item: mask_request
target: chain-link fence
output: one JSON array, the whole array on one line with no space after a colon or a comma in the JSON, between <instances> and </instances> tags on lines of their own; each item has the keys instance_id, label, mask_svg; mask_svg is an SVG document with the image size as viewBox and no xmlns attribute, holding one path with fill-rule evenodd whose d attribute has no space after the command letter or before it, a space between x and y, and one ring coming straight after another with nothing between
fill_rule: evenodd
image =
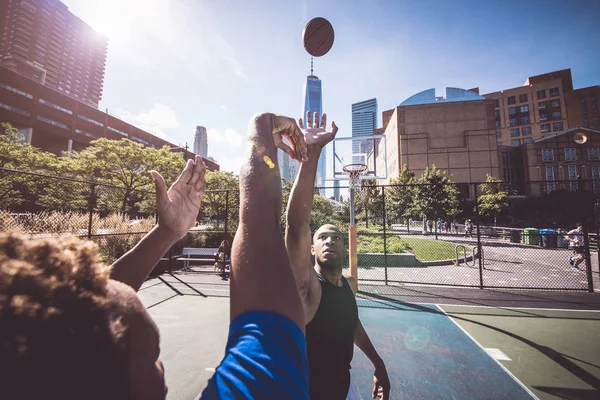
<instances>
[{"instance_id":1,"label":"chain-link fence","mask_svg":"<svg viewBox=\"0 0 600 400\"><path fill-rule=\"evenodd\" d=\"M598 226L600 185L595 181L578 181L513 183L493 182L459 184L451 183L391 185L381 186L365 180L361 189L354 192L354 199L347 187L316 188L310 225L313 234L322 224L331 223L347 233L353 215L357 231L358 279L370 282L464 286L484 288L590 290L598 276ZM0 231L17 230L33 236L74 235L89 238L97 243L106 262L112 262L132 247L156 222L153 191L129 189L113 185L0 169ZM239 215L239 192L235 190L206 190L196 225L186 236L172 247L161 263L161 269L184 269L197 272L216 273L215 253L224 241L230 246L237 228ZM284 204L289 197L289 185L284 185L283 194ZM583 223L581 231L572 232L578 223ZM286 217L282 214L282 234Z\"/></svg>"}]
</instances>

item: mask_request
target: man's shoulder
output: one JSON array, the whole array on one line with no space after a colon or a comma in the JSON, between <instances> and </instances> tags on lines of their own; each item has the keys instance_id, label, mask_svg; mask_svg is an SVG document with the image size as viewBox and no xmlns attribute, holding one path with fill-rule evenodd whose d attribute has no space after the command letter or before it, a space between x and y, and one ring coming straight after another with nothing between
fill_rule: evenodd
<instances>
[{"instance_id":1,"label":"man's shoulder","mask_svg":"<svg viewBox=\"0 0 600 400\"><path fill-rule=\"evenodd\" d=\"M358 290L357 282L356 280L353 276L344 274L343 276L346 280L355 295Z\"/></svg>"}]
</instances>

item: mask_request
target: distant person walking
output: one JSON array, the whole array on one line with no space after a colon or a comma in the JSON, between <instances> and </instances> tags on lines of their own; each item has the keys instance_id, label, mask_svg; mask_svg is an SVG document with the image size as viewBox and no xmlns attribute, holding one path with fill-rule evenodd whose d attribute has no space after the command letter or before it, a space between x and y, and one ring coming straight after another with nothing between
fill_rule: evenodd
<instances>
[{"instance_id":1,"label":"distant person walking","mask_svg":"<svg viewBox=\"0 0 600 400\"><path fill-rule=\"evenodd\" d=\"M472 237L473 224L472 223L471 219L467 219L465 223L465 237L467 236Z\"/></svg>"},{"instance_id":2,"label":"distant person walking","mask_svg":"<svg viewBox=\"0 0 600 400\"><path fill-rule=\"evenodd\" d=\"M569 241L569 247L572 248L574 255L569 257L569 264L574 268L580 270L579 265L583 262L585 258L584 254L585 250L585 245L583 233L583 226L581 223L577 223L576 228L568 232L566 237Z\"/></svg>"}]
</instances>

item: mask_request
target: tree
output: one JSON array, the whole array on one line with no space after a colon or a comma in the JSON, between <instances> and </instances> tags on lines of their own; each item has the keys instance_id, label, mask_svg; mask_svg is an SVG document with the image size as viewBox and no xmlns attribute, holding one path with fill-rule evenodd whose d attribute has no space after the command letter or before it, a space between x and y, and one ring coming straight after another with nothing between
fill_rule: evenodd
<instances>
[{"instance_id":1,"label":"tree","mask_svg":"<svg viewBox=\"0 0 600 400\"><path fill-rule=\"evenodd\" d=\"M27 172L48 172L57 161L57 157L54 154L42 151L25 142L24 136L18 132L18 130L9 123L2 122L0 125L0 168L11 169ZM31 175L7 171L0 169L0 208L11 208L24 202L26 198L33 196L39 179Z\"/></svg>"},{"instance_id":2,"label":"tree","mask_svg":"<svg viewBox=\"0 0 600 400\"><path fill-rule=\"evenodd\" d=\"M497 219L497 215L509 207L508 199L509 193L502 188L503 182L487 174L486 182L480 185L478 189L478 202L479 214L485 216L494 217L494 226L496 226Z\"/></svg>"},{"instance_id":3,"label":"tree","mask_svg":"<svg viewBox=\"0 0 600 400\"><path fill-rule=\"evenodd\" d=\"M239 178L230 172L218 171L207 171L206 175L207 189L203 198L201 211L211 219L216 220L217 224L226 220L226 215L228 222L228 231L236 231L239 218Z\"/></svg>"},{"instance_id":4,"label":"tree","mask_svg":"<svg viewBox=\"0 0 600 400\"><path fill-rule=\"evenodd\" d=\"M359 210L364 210L366 228L368 229L369 219L381 220L383 224L384 214L384 205L382 192L381 188L377 186L376 180L363 180L361 190L355 194L355 204Z\"/></svg>"},{"instance_id":5,"label":"tree","mask_svg":"<svg viewBox=\"0 0 600 400\"><path fill-rule=\"evenodd\" d=\"M413 185L416 183L414 171L408 170L406 163L400 172L398 177L390 181L390 186L386 187L386 205L388 216L388 224L401 219L404 217L409 217L413 202L415 189Z\"/></svg>"},{"instance_id":6,"label":"tree","mask_svg":"<svg viewBox=\"0 0 600 400\"><path fill-rule=\"evenodd\" d=\"M459 192L450 179L446 176L446 172L438 169L433 165L431 169L427 167L423 174L418 180L414 190L414 197L410 212L414 215L423 215L430 219L436 220L442 218L452 217L458 213L459 200L458 199Z\"/></svg>"},{"instance_id":7,"label":"tree","mask_svg":"<svg viewBox=\"0 0 600 400\"><path fill-rule=\"evenodd\" d=\"M180 154L172 152L166 146L160 149L151 148L127 139L122 139L117 141L103 138L92 141L90 146L74 156L80 163L83 177L87 180L117 186L117 187L98 185L96 189L98 198L98 204L101 209L107 211L114 210L123 213L132 208L142 201L150 201L155 185L149 172L153 169L158 170L165 178L167 184L172 183L184 166L184 161ZM150 210L153 203L146 203L145 208Z\"/></svg>"}]
</instances>

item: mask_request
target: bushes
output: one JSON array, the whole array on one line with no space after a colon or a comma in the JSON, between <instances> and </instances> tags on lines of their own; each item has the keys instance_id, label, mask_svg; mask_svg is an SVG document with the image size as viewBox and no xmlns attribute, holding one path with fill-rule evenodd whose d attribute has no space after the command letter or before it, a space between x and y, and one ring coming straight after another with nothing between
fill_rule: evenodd
<instances>
[{"instance_id":1,"label":"bushes","mask_svg":"<svg viewBox=\"0 0 600 400\"><path fill-rule=\"evenodd\" d=\"M359 232L357 239L357 249L358 253L384 253L384 241L383 235L361 235ZM387 239L387 253L402 253L411 251L410 246L400 238L396 236L389 236Z\"/></svg>"}]
</instances>

